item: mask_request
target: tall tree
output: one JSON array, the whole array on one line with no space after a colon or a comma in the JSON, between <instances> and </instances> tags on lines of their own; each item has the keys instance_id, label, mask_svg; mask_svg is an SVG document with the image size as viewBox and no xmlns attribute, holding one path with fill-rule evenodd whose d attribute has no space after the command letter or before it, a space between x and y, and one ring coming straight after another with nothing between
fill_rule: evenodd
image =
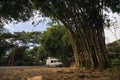
<instances>
[{"instance_id":1,"label":"tall tree","mask_svg":"<svg viewBox=\"0 0 120 80\"><path fill-rule=\"evenodd\" d=\"M35 65L32 63L36 60L32 58L35 57L31 55L30 57L29 54L26 53L31 53L32 55L32 52L34 56L35 52L36 50L37 52L36 48L31 50L27 50L26 52L27 47L32 47L39 46L39 44L41 36L41 32L17 32L13 34L6 32L2 30L1 29L0 36L0 65L13 65L14 62L14 65Z\"/></svg>"},{"instance_id":2,"label":"tall tree","mask_svg":"<svg viewBox=\"0 0 120 80\"><path fill-rule=\"evenodd\" d=\"M105 41L103 25L104 21L103 16L103 8L105 8L107 6L112 7L110 8L117 12L117 8L120 8L114 6L119 6L119 0L113 3L113 5L111 1L108 2L107 0L106 1L100 0L76 0L72 1L68 0L53 0L37 1L37 0L33 3L37 6L37 8L48 16L50 16L61 21L69 31L71 35L73 50L74 50L74 54L76 62L76 66L79 67L83 67L100 68L106 68L109 66L109 62L108 59L105 45ZM116 11L115 9L116 7Z\"/></svg>"},{"instance_id":3,"label":"tall tree","mask_svg":"<svg viewBox=\"0 0 120 80\"><path fill-rule=\"evenodd\" d=\"M28 1L22 0L3 0L5 1L0 1L1 5L0 6L0 16L1 22L5 22L6 20L7 19L12 20L13 18L16 19L20 19L24 20L28 19L31 15L32 9L34 8L39 10L44 13L44 14L53 18L61 21L69 31L71 35L73 49L76 62L76 66L79 67L99 68L107 68L109 65L109 63L106 52L105 41L103 25L104 21L103 14L103 9L111 8L113 12L120 12L120 0L26 0Z\"/></svg>"},{"instance_id":4,"label":"tall tree","mask_svg":"<svg viewBox=\"0 0 120 80\"><path fill-rule=\"evenodd\" d=\"M83 0L79 1L75 0L74 1L64 0L48 0L44 1L36 1L35 3L40 10L41 11L47 15L57 19L61 21L69 31L71 35L73 49L76 62L76 66L79 67L88 67L95 68L99 67L100 68L104 68L108 67L109 63L106 52L105 41L103 25L104 20L103 19L103 11L102 9L104 5L104 2L100 0Z\"/></svg>"},{"instance_id":5,"label":"tall tree","mask_svg":"<svg viewBox=\"0 0 120 80\"><path fill-rule=\"evenodd\" d=\"M47 28L47 29L43 34L41 38L41 45L38 52L41 58L42 60L42 58L46 59L46 57L54 57L58 58L63 62L64 66L68 66L69 64L68 60L73 56L72 45L71 47L69 35L64 26L60 25L55 25L50 28Z\"/></svg>"},{"instance_id":6,"label":"tall tree","mask_svg":"<svg viewBox=\"0 0 120 80\"><path fill-rule=\"evenodd\" d=\"M7 61L6 58L7 60L6 52L7 54L7 50L8 52L12 47L13 49L14 45L7 42L6 43L6 39L14 35L10 34L11 33L5 33L7 32L3 30L5 29L1 28L0 35L0 65L6 65Z\"/></svg>"},{"instance_id":7,"label":"tall tree","mask_svg":"<svg viewBox=\"0 0 120 80\"><path fill-rule=\"evenodd\" d=\"M12 49L12 50L10 54L9 53L8 62L9 67L11 65L25 65L24 58L23 60L25 53L25 51L27 47L25 46L20 46L22 47L16 46Z\"/></svg>"}]
</instances>

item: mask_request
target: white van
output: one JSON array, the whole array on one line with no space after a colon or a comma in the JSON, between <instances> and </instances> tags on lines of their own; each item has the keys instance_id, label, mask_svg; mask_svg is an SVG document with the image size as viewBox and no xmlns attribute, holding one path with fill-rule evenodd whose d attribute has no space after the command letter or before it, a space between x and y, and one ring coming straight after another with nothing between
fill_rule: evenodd
<instances>
[{"instance_id":1,"label":"white van","mask_svg":"<svg viewBox=\"0 0 120 80\"><path fill-rule=\"evenodd\" d=\"M48 57L47 61L46 59L46 66L51 67L62 67L63 66L62 62L59 61L59 59L51 57Z\"/></svg>"}]
</instances>

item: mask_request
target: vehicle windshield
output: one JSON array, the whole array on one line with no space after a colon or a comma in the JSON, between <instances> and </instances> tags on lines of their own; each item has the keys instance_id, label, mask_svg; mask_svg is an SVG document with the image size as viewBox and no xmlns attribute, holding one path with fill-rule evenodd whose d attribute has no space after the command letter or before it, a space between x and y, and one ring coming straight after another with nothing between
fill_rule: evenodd
<instances>
[{"instance_id":1,"label":"vehicle windshield","mask_svg":"<svg viewBox=\"0 0 120 80\"><path fill-rule=\"evenodd\" d=\"M62 62L60 60L56 60L56 62Z\"/></svg>"}]
</instances>

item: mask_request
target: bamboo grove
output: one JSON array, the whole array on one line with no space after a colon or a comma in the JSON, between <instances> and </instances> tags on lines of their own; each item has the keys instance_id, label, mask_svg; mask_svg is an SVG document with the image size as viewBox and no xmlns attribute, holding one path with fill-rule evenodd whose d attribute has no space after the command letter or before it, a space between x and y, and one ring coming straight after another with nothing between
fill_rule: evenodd
<instances>
[{"instance_id":1,"label":"bamboo grove","mask_svg":"<svg viewBox=\"0 0 120 80\"><path fill-rule=\"evenodd\" d=\"M74 53L74 55L76 63L76 67L80 67L95 68L106 68L109 66L109 62L105 45L105 38L103 26L104 21L103 16L103 10L104 4L103 0L42 0L39 2L34 3L37 5L38 5L39 10L46 14L48 16L50 16L61 21L69 31L71 35L71 40Z\"/></svg>"},{"instance_id":2,"label":"bamboo grove","mask_svg":"<svg viewBox=\"0 0 120 80\"><path fill-rule=\"evenodd\" d=\"M20 19L25 20L32 16L32 12L36 9L38 10L46 16L48 16L63 23L68 30L71 36L71 40L74 53L74 55L76 63L76 67L97 68L108 68L110 64L109 65L109 60L107 54L105 43L104 24L104 20L103 9L105 9L109 8L114 12L120 12L120 0L8 0L6 1L0 1L0 21L3 22L7 19L11 20L15 19L20 20ZM8 11L9 9L9 13Z\"/></svg>"}]
</instances>

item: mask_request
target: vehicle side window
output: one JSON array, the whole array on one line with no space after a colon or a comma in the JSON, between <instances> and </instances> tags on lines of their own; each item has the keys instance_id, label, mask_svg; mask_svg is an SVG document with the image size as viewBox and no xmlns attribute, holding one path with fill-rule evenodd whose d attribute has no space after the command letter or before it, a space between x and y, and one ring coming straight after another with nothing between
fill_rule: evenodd
<instances>
[{"instance_id":1,"label":"vehicle side window","mask_svg":"<svg viewBox=\"0 0 120 80\"><path fill-rule=\"evenodd\" d=\"M54 62L55 63L56 63L55 59Z\"/></svg>"},{"instance_id":2,"label":"vehicle side window","mask_svg":"<svg viewBox=\"0 0 120 80\"><path fill-rule=\"evenodd\" d=\"M51 63L53 63L53 60L51 60Z\"/></svg>"}]
</instances>

